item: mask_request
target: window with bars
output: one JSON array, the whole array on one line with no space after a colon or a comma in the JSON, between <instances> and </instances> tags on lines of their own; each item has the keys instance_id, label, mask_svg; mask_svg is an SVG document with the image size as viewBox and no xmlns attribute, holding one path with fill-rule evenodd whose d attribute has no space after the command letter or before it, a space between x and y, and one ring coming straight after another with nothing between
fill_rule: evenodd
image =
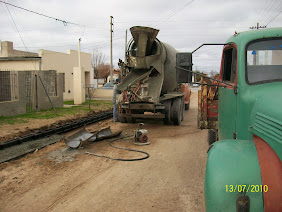
<instances>
[{"instance_id":1,"label":"window with bars","mask_svg":"<svg viewBox=\"0 0 282 212\"><path fill-rule=\"evenodd\" d=\"M57 96L57 75L56 71L50 70L52 71L44 71L43 74L43 79L44 85L47 91L49 96Z\"/></svg>"},{"instance_id":2,"label":"window with bars","mask_svg":"<svg viewBox=\"0 0 282 212\"><path fill-rule=\"evenodd\" d=\"M18 72L14 71L0 71L0 102L10 101L14 101L19 100L18 81Z\"/></svg>"}]
</instances>

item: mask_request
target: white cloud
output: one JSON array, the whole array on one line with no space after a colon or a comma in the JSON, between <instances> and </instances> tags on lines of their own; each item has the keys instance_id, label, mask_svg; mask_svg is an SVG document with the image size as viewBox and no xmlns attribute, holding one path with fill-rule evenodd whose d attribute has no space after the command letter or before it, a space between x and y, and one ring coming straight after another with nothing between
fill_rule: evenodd
<instances>
[{"instance_id":1,"label":"white cloud","mask_svg":"<svg viewBox=\"0 0 282 212\"><path fill-rule=\"evenodd\" d=\"M114 63L116 67L119 58L124 58L124 42L125 30L135 25L152 26L161 29L158 38L162 41L168 43L178 50L183 51L192 51L203 43L223 43L236 31L238 32L248 30L250 26L254 26L259 19L261 24L265 24L275 17L282 8L282 3L278 1L252 0L248 1L242 0L194 0L188 7L182 8L189 0L177 0L173 1L167 0L144 0L140 1L128 0L118 0L97 1L85 0L81 1L69 0L50 0L46 1L40 0L35 1L33 0L7 0L7 2L44 14L67 21L89 26L85 28L69 24L65 27L63 23L9 6L8 7L28 49L34 51L41 49L46 49L65 52L69 48L76 49L79 38L83 35L81 45L83 50L89 52L93 49L98 49L106 54L108 61L110 61L110 15L114 16L114 40L113 51ZM0 2L0 40L6 40L13 41L15 47L22 48L23 45L19 36L12 23L12 20L4 4ZM194 65L207 71L212 70L219 66L220 62L221 48L209 50L209 46L195 54ZM282 19L282 13L267 27L281 27ZM182 10L170 17L172 13L180 9Z\"/></svg>"}]
</instances>

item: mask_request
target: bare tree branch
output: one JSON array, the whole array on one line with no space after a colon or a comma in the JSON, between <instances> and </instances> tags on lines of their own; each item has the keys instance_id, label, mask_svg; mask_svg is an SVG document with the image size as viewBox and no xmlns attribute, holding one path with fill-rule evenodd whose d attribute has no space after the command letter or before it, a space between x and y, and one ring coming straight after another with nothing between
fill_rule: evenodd
<instances>
[{"instance_id":1,"label":"bare tree branch","mask_svg":"<svg viewBox=\"0 0 282 212\"><path fill-rule=\"evenodd\" d=\"M104 65L105 63L105 55L101 52L97 50L92 50L91 57L91 65L94 71L94 78L97 78L98 77L99 67L100 65Z\"/></svg>"},{"instance_id":2,"label":"bare tree branch","mask_svg":"<svg viewBox=\"0 0 282 212\"><path fill-rule=\"evenodd\" d=\"M97 77L100 78L107 78L110 74L110 65L108 64L100 64L99 66L98 64L97 71Z\"/></svg>"}]
</instances>

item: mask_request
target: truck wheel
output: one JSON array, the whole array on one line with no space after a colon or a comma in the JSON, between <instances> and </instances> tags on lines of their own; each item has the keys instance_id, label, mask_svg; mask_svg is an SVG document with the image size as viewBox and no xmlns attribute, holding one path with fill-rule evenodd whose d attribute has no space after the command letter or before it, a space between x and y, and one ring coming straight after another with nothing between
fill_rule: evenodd
<instances>
[{"instance_id":1,"label":"truck wheel","mask_svg":"<svg viewBox=\"0 0 282 212\"><path fill-rule=\"evenodd\" d=\"M127 121L126 117L125 117L119 113L118 116L118 120L122 123L126 123Z\"/></svg>"},{"instance_id":2,"label":"truck wheel","mask_svg":"<svg viewBox=\"0 0 282 212\"><path fill-rule=\"evenodd\" d=\"M165 102L164 100L164 105L165 107L163 111L163 112L165 116L164 120L164 124L169 125L171 124L171 100L166 100Z\"/></svg>"},{"instance_id":3,"label":"truck wheel","mask_svg":"<svg viewBox=\"0 0 282 212\"><path fill-rule=\"evenodd\" d=\"M189 108L190 102L187 104L185 104L185 110L189 110Z\"/></svg>"},{"instance_id":4,"label":"truck wheel","mask_svg":"<svg viewBox=\"0 0 282 212\"><path fill-rule=\"evenodd\" d=\"M173 100L172 111L172 120L174 125L180 125L181 119L182 118L181 115L181 99L179 98L177 98Z\"/></svg>"},{"instance_id":5,"label":"truck wheel","mask_svg":"<svg viewBox=\"0 0 282 212\"><path fill-rule=\"evenodd\" d=\"M181 100L181 121L184 121L184 116L185 104L184 97L182 97Z\"/></svg>"},{"instance_id":6,"label":"truck wheel","mask_svg":"<svg viewBox=\"0 0 282 212\"><path fill-rule=\"evenodd\" d=\"M208 132L208 144L210 145L217 141L217 131L212 129L209 129Z\"/></svg>"}]
</instances>

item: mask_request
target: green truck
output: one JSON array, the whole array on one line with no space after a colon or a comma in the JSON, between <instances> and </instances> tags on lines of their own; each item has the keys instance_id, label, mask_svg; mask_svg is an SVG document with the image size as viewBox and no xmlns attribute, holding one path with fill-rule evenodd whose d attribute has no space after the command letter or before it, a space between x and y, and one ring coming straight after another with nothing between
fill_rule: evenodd
<instances>
[{"instance_id":1,"label":"green truck","mask_svg":"<svg viewBox=\"0 0 282 212\"><path fill-rule=\"evenodd\" d=\"M282 211L282 87L282 28L272 28L274 29L254 30L235 34L224 44L219 80L229 84L218 83L218 129L213 129L219 141L211 144L208 153L205 181L205 202L207 211Z\"/></svg>"},{"instance_id":2,"label":"green truck","mask_svg":"<svg viewBox=\"0 0 282 212\"><path fill-rule=\"evenodd\" d=\"M235 34L229 38L224 45L223 50L220 73L219 77L213 80L203 76L201 89L199 93L199 105L198 126L202 129L209 129L209 145L205 179L205 201L206 211L257 211L282 211L282 83L282 28L273 28L271 29L254 30Z\"/></svg>"}]
</instances>

